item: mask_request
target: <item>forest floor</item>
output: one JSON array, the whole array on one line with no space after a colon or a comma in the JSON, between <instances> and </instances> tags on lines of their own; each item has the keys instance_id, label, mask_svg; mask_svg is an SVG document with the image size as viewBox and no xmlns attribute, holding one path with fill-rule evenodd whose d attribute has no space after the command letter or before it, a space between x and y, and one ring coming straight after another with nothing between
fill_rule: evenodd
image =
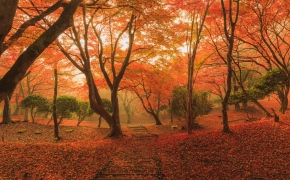
<instances>
[{"instance_id":1,"label":"forest floor","mask_svg":"<svg viewBox=\"0 0 290 180\"><path fill-rule=\"evenodd\" d=\"M280 122L274 122L272 118L264 118L262 114L256 111L249 115L256 121L247 121L248 117L245 112L229 111L231 134L225 134L221 132L222 124L219 116L220 112L215 110L211 114L198 118L198 122L203 127L194 131L192 135L188 135L185 130L179 129L184 122L176 120L172 123L166 122L161 126L137 121L130 125L123 125L122 129L125 136L120 138L106 138L109 131L108 127L98 128L86 121L80 127L72 126L76 121L66 121L59 128L61 139L57 142L53 142L53 128L39 119L37 123L25 122L19 122L7 125L0 125L0 180L29 179L145 179L266 179L290 179L290 112L280 116ZM277 104L264 101L266 108L278 108ZM171 125L179 125L176 129Z\"/></svg>"}]
</instances>

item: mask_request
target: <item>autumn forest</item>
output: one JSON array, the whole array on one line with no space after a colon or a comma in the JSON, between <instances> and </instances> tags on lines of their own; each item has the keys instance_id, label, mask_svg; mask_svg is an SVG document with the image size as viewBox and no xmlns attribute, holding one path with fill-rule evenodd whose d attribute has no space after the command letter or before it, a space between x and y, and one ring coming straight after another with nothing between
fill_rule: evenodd
<instances>
[{"instance_id":1,"label":"autumn forest","mask_svg":"<svg viewBox=\"0 0 290 180\"><path fill-rule=\"evenodd\" d=\"M290 114L288 110L290 83L290 1L284 0L98 0L0 0L0 180L9 179L286 179L290 177L289 154Z\"/></svg>"}]
</instances>

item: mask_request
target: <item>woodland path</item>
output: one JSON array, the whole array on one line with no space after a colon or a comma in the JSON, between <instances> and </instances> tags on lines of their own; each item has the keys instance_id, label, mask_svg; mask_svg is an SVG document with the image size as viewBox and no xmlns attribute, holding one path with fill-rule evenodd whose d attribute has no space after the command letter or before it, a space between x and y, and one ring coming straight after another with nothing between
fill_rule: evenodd
<instances>
[{"instance_id":1,"label":"woodland path","mask_svg":"<svg viewBox=\"0 0 290 180\"><path fill-rule=\"evenodd\" d=\"M108 158L108 162L102 167L98 171L93 179L127 179L135 179L133 180L144 179L159 180L164 179L164 175L162 172L160 159L157 154L155 144L158 136L150 133L143 125L139 125L137 126L128 126L129 133L132 137L128 139L124 146L118 147L114 156Z\"/></svg>"}]
</instances>

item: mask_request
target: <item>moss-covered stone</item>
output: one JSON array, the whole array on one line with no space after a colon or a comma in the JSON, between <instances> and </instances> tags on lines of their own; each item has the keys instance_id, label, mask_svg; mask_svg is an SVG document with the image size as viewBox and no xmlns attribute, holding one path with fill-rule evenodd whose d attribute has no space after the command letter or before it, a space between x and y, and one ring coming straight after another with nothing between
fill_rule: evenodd
<instances>
[{"instance_id":1,"label":"moss-covered stone","mask_svg":"<svg viewBox=\"0 0 290 180\"><path fill-rule=\"evenodd\" d=\"M16 132L21 133L23 133L27 130L25 129L20 129Z\"/></svg>"},{"instance_id":2,"label":"moss-covered stone","mask_svg":"<svg viewBox=\"0 0 290 180\"><path fill-rule=\"evenodd\" d=\"M73 132L74 129L66 129L65 131L66 133L70 133Z\"/></svg>"}]
</instances>

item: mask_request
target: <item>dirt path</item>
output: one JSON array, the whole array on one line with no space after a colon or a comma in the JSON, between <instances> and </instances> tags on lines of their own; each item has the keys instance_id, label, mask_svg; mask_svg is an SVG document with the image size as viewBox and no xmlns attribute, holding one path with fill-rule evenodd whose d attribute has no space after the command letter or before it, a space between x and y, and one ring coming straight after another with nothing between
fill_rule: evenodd
<instances>
[{"instance_id":1,"label":"dirt path","mask_svg":"<svg viewBox=\"0 0 290 180\"><path fill-rule=\"evenodd\" d=\"M163 179L164 175L162 172L160 159L157 154L155 144L155 142L158 136L150 133L144 126L140 125L136 126L128 126L128 133L132 136L125 141L123 145L118 147L113 157L110 157L106 165L99 169L94 178L95 179L132 179L136 180L141 179L151 179L149 180L158 179Z\"/></svg>"}]
</instances>

